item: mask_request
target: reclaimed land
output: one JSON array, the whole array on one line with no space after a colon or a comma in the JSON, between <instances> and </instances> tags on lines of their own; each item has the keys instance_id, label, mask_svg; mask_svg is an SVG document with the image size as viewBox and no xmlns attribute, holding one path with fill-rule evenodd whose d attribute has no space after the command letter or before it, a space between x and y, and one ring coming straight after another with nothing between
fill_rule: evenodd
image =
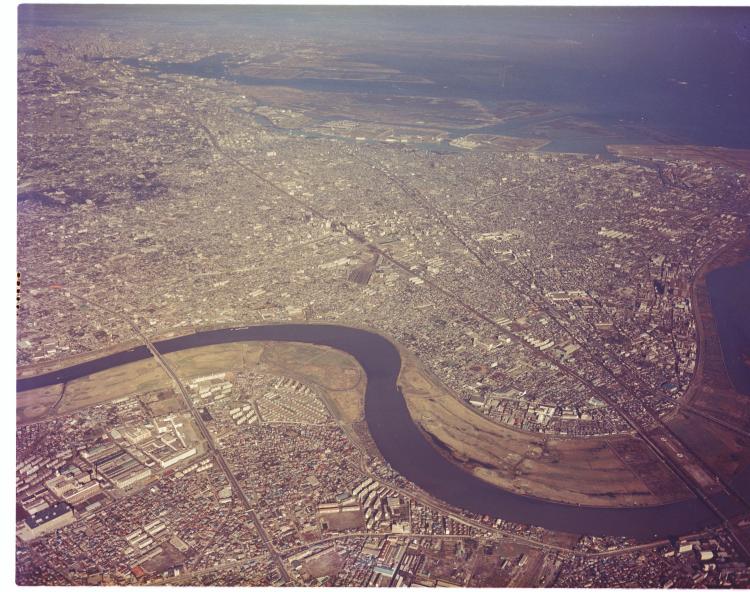
<instances>
[{"instance_id":1,"label":"reclaimed land","mask_svg":"<svg viewBox=\"0 0 750 592\"><path fill-rule=\"evenodd\" d=\"M734 149L730 148L684 145L666 145L662 144L646 145L620 145L614 144L606 146L609 151L618 156L629 158L651 159L665 161L681 160L727 166L741 171L750 171L750 149Z\"/></svg>"}]
</instances>

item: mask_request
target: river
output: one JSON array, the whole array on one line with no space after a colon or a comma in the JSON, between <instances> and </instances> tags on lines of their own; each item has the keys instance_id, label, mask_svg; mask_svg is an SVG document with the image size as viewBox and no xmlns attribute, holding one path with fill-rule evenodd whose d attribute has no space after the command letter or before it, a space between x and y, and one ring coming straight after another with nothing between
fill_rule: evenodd
<instances>
[{"instance_id":1,"label":"river","mask_svg":"<svg viewBox=\"0 0 750 592\"><path fill-rule=\"evenodd\" d=\"M365 417L371 434L382 455L397 472L435 497L457 507L482 515L578 534L628 536L643 540L658 537L683 534L716 523L716 518L697 498L659 506L635 508L605 508L583 507L546 501L509 492L475 477L441 455L425 438L413 421L397 383L401 365L400 354L394 345L382 336L364 330L335 325L313 324L279 324L253 326L206 331L161 341L155 344L162 353L221 343L256 341L301 342L332 347L352 355L366 372ZM71 380L126 363L148 358L150 354L144 346L45 374L17 381L17 392ZM718 496L716 502L725 506L724 496Z\"/></svg>"},{"instance_id":2,"label":"river","mask_svg":"<svg viewBox=\"0 0 750 592\"><path fill-rule=\"evenodd\" d=\"M725 365L730 380L735 390L745 395L750 395L750 259L737 265L714 270L707 274L706 280Z\"/></svg>"}]
</instances>

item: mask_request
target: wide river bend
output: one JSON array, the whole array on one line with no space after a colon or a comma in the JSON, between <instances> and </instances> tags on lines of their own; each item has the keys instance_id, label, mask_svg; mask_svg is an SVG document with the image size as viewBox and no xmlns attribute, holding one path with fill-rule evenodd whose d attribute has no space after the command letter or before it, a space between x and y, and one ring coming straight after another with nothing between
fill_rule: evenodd
<instances>
[{"instance_id":1,"label":"wide river bend","mask_svg":"<svg viewBox=\"0 0 750 592\"><path fill-rule=\"evenodd\" d=\"M697 498L659 506L631 508L604 508L571 505L547 501L510 492L477 478L440 454L428 441L412 420L397 382L402 360L397 348L383 336L360 329L330 324L272 324L204 331L156 342L157 349L165 354L191 348L231 342L258 341L300 342L331 347L349 354L357 360L366 373L365 416L370 432L382 455L397 472L435 497L454 506L482 515L578 534L628 536L643 539L683 534L718 522L717 518ZM65 382L127 363L147 359L151 355L145 345L38 376L17 380L17 392ZM723 505L724 500L717 496L717 502Z\"/></svg>"}]
</instances>

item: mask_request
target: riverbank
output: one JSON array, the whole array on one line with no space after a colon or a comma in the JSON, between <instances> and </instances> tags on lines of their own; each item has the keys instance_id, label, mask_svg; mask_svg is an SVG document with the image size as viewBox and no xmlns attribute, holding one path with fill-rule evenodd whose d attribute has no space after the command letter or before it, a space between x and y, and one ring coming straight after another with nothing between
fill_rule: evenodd
<instances>
[{"instance_id":1,"label":"riverbank","mask_svg":"<svg viewBox=\"0 0 750 592\"><path fill-rule=\"evenodd\" d=\"M596 507L615 507L654 506L691 498L692 494L676 476L663 465L640 439L627 435L585 438L559 438L545 434L520 431L499 424L467 407L451 393L433 376L422 369L412 354L401 349L403 367L399 382L411 416L436 451L474 475L490 483L522 495L569 504Z\"/></svg>"},{"instance_id":2,"label":"riverbank","mask_svg":"<svg viewBox=\"0 0 750 592\"><path fill-rule=\"evenodd\" d=\"M729 481L735 479L750 467L750 409L747 396L736 391L728 375L707 281L708 275L717 270L733 266L750 259L750 235L717 252L704 263L695 274L691 294L695 314L698 345L695 372L678 409L667 421L669 426L692 451L722 478Z\"/></svg>"},{"instance_id":3,"label":"riverbank","mask_svg":"<svg viewBox=\"0 0 750 592\"><path fill-rule=\"evenodd\" d=\"M692 498L691 494L639 439L629 436L577 439L530 433L500 425L477 413L462 403L406 349L378 334L398 350L401 360L398 384L405 399L410 417L436 452L472 475L510 492L540 500L587 507L614 508L656 506ZM26 394L24 402L19 403L18 421L22 423L41 420L46 409L55 406L56 413L64 413L149 389L168 388L169 384L152 359L103 370L95 381L78 379L68 383L64 402L59 401L60 392L49 386ZM238 354L226 344L205 347L186 359L187 351L167 355L181 374L187 378L199 375L196 371L212 372L230 369ZM331 405L348 421L364 415L363 404L357 410L342 396ZM190 336L197 332L191 328L184 328L180 333L174 332L152 339L157 342L169 338ZM364 420L357 430L364 444L371 442ZM130 347L116 351L108 350L107 355L122 354L138 349ZM292 360L287 360L283 368L294 377ZM92 362L92 355L78 356L78 363ZM219 326L205 331L229 330L233 327ZM359 327L347 327L361 331L369 331ZM184 359L193 360L192 365L184 363ZM18 374L27 377L29 372Z\"/></svg>"},{"instance_id":4,"label":"riverbank","mask_svg":"<svg viewBox=\"0 0 750 592\"><path fill-rule=\"evenodd\" d=\"M242 342L303 342L344 351L357 360L367 376L365 395L365 416L370 434L382 455L397 473L439 500L473 513L523 524L531 524L558 531L582 534L628 536L641 539L684 533L714 524L717 518L696 499L643 508L595 508L545 501L507 491L469 473L439 454L413 421L397 382L401 369L401 355L390 341L373 333L335 325L265 325L201 332L156 343L164 355L203 346ZM48 375L18 381L18 390L70 381L124 363L122 355L114 355ZM127 363L147 359L150 355L144 347L125 352Z\"/></svg>"}]
</instances>

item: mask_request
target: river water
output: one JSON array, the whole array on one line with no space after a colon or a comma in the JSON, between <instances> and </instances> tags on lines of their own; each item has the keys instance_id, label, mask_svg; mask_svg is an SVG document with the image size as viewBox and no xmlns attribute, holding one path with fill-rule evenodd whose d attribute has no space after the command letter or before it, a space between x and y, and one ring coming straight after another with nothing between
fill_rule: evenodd
<instances>
[{"instance_id":1,"label":"river water","mask_svg":"<svg viewBox=\"0 0 750 592\"><path fill-rule=\"evenodd\" d=\"M652 507L615 509L585 507L556 503L511 493L475 477L441 455L426 439L412 420L397 382L401 361L397 349L384 337L363 330L334 325L305 325L285 324L244 327L201 332L159 342L155 345L163 353L207 345L240 341L293 341L329 346L348 353L358 361L366 373L365 416L371 434L383 456L397 472L435 497L455 506L482 515L579 534L629 536L644 540L656 537L682 534L717 522L715 516L697 499ZM145 359L151 355L144 346L46 374L16 381L18 391L67 381L129 362ZM725 496L717 496L716 503L726 507Z\"/></svg>"},{"instance_id":2,"label":"river water","mask_svg":"<svg viewBox=\"0 0 750 592\"><path fill-rule=\"evenodd\" d=\"M397 9L290 11L288 22L272 10L262 18L257 11L234 11L233 23L248 35L248 49L253 47L251 34L263 26L267 32L278 28L280 37L322 39L339 47L342 58L392 69L408 76L389 80L363 80L316 78L315 67L292 76L264 78L238 75L237 63L266 64L265 59L218 52L193 62L161 61L146 53L142 60L130 59L123 62L156 75L172 73L227 80L243 85L285 86L304 91L319 91L364 96L372 104L402 97L431 97L477 100L491 111L502 113L507 104L525 101L543 109L541 115L516 117L480 129L457 126L447 130L452 136L478 132L525 137L546 137L553 141L542 150L607 154L605 145L623 143L646 144L658 142L750 147L750 78L744 75L750 67L750 11L721 9L548 7L544 8L447 8L442 10L401 7ZM590 127L571 126L560 117L597 124ZM430 80L430 85L412 80ZM350 43L353 34L359 43Z\"/></svg>"},{"instance_id":3,"label":"river water","mask_svg":"<svg viewBox=\"0 0 750 592\"><path fill-rule=\"evenodd\" d=\"M432 80L434 84L296 78L287 80L251 78L232 73L233 57L222 52L192 63L122 60L154 75L177 73L228 80L245 85L283 85L306 91L316 90L375 96L435 96L447 98L474 98L492 110L508 101L528 101L553 107L556 112L584 118L620 135L601 137L568 131L559 132L548 149L599 152L604 143L650 141L643 128L654 128L675 141L741 147L750 146L750 99L748 13L740 10L602 9L466 10L466 6L443 11L393 8L351 10L290 8L283 19L275 8L181 8L176 12L161 8L20 6L19 26L132 27L135 32L146 22L192 31L227 23L243 27L251 47L253 34L271 31L283 38L301 30L317 39L346 31L368 45L366 50L345 57L366 61ZM364 410L369 429L383 456L396 471L437 498L478 514L575 533L631 536L642 539L684 533L716 522L716 518L697 499L650 508L604 509L559 504L510 493L473 476L439 454L413 423L397 383L401 360L395 347L380 335L335 325L295 325L289 324L213 330L163 341L156 345L164 353L212 344L251 340L298 341L335 347L356 357L368 376ZM750 369L742 363L749 344L750 263L711 273L707 280L728 371L739 392L750 394ZM17 381L17 391L63 382L151 356L144 346L44 375ZM534 126L545 121L526 120L505 122L482 131L522 136L534 134ZM750 498L750 478L736 485ZM379 30L389 30L391 35L378 42ZM727 498L719 497L715 502L726 507ZM403 41L392 41L399 28ZM478 130L455 129L454 135Z\"/></svg>"},{"instance_id":4,"label":"river water","mask_svg":"<svg viewBox=\"0 0 750 592\"><path fill-rule=\"evenodd\" d=\"M735 266L717 269L707 274L706 278L714 319L718 332L726 369L734 389L742 394L750 395L750 259Z\"/></svg>"}]
</instances>

